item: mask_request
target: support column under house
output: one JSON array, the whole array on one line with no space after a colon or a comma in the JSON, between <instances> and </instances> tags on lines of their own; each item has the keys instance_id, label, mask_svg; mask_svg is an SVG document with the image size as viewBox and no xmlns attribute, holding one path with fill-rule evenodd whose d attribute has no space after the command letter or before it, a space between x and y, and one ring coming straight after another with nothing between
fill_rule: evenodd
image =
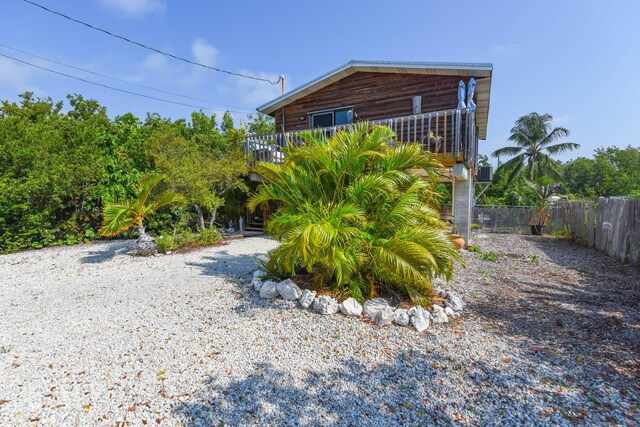
<instances>
[{"instance_id":1,"label":"support column under house","mask_svg":"<svg viewBox=\"0 0 640 427\"><path fill-rule=\"evenodd\" d=\"M453 192L452 199L452 211L453 221L457 229L458 234L463 235L467 246L470 242L471 236L471 226L473 218L474 188L473 176L470 170L463 163L458 163L453 168L453 183L452 188Z\"/></svg>"}]
</instances>

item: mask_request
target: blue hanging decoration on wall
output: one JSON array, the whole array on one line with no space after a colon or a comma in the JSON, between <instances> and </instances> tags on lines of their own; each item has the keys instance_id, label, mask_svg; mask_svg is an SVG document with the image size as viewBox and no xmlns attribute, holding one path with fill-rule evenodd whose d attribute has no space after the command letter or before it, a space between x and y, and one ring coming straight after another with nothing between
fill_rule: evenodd
<instances>
[{"instance_id":1,"label":"blue hanging decoration on wall","mask_svg":"<svg viewBox=\"0 0 640 427\"><path fill-rule=\"evenodd\" d=\"M457 107L458 109L462 109L466 108L465 100L466 92L466 86L464 82L465 81L460 80L458 90L458 103Z\"/></svg>"},{"instance_id":2,"label":"blue hanging decoration on wall","mask_svg":"<svg viewBox=\"0 0 640 427\"><path fill-rule=\"evenodd\" d=\"M467 105L473 113L476 109L476 105L473 100L474 93L476 85L476 80L472 77L471 77L468 84L467 99Z\"/></svg>"}]
</instances>

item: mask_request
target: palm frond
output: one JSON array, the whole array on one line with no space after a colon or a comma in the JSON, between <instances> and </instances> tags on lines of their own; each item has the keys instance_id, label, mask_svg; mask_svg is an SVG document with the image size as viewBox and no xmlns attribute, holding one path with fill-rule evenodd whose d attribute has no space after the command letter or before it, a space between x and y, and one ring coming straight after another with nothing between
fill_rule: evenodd
<instances>
[{"instance_id":1,"label":"palm frond","mask_svg":"<svg viewBox=\"0 0 640 427\"><path fill-rule=\"evenodd\" d=\"M545 149L548 153L553 155L563 153L569 151L571 151L580 147L580 144L568 142L563 142L565 143L560 143L553 145L545 147Z\"/></svg>"},{"instance_id":2,"label":"palm frond","mask_svg":"<svg viewBox=\"0 0 640 427\"><path fill-rule=\"evenodd\" d=\"M117 235L132 228L136 223L136 219L137 217L130 204L113 204L105 207L103 214L103 223L99 230L100 234L105 237L109 237Z\"/></svg>"},{"instance_id":3,"label":"palm frond","mask_svg":"<svg viewBox=\"0 0 640 427\"><path fill-rule=\"evenodd\" d=\"M173 204L176 204L184 206L186 205L186 198L181 194L171 191L166 191L161 194L151 203L147 205L143 211L145 217L163 208Z\"/></svg>"},{"instance_id":4,"label":"palm frond","mask_svg":"<svg viewBox=\"0 0 640 427\"><path fill-rule=\"evenodd\" d=\"M159 195L154 202L149 200L153 191L164 178L162 174L150 174L141 179L138 189L138 194L136 198L123 204L116 204L106 205L103 209L103 222L99 231L102 236L113 236L130 229L137 224L144 230L143 223L145 218L160 209L174 203L185 205L186 200L183 196L175 192L167 191Z\"/></svg>"},{"instance_id":5,"label":"palm frond","mask_svg":"<svg viewBox=\"0 0 640 427\"><path fill-rule=\"evenodd\" d=\"M519 154L523 151L523 147L513 147L509 146L507 147L503 147L494 151L492 154L493 157L506 156L514 156Z\"/></svg>"},{"instance_id":6,"label":"palm frond","mask_svg":"<svg viewBox=\"0 0 640 427\"><path fill-rule=\"evenodd\" d=\"M140 212L147 203L147 199L149 198L151 193L159 183L165 179L164 175L155 173L153 173L143 177L140 182L138 193L135 203L134 202L133 207L136 211Z\"/></svg>"},{"instance_id":7,"label":"palm frond","mask_svg":"<svg viewBox=\"0 0 640 427\"><path fill-rule=\"evenodd\" d=\"M564 137L568 137L570 133L568 129L561 127L557 127L547 134L540 140L539 145L541 147L546 147L551 143L559 139Z\"/></svg>"}]
</instances>

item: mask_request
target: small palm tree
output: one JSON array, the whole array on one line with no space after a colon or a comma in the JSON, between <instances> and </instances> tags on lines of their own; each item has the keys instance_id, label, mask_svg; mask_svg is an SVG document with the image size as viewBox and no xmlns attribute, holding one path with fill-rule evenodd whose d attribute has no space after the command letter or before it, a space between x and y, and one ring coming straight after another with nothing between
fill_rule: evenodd
<instances>
[{"instance_id":1,"label":"small palm tree","mask_svg":"<svg viewBox=\"0 0 640 427\"><path fill-rule=\"evenodd\" d=\"M547 177L540 177L537 182L533 182L527 179L523 180L530 190L532 190L539 207L539 209L536 221L536 225L541 226L546 226L547 221L550 217L547 211L547 206L549 199L557 193L560 188L560 184Z\"/></svg>"},{"instance_id":2,"label":"small palm tree","mask_svg":"<svg viewBox=\"0 0 640 427\"><path fill-rule=\"evenodd\" d=\"M505 156L515 156L499 167L510 171L509 181L522 174L531 181L535 181L537 177L548 173L559 177L560 171L560 164L551 156L578 148L579 144L569 142L555 143L558 139L569 136L569 130L562 127L552 128L553 117L549 114L532 113L519 118L511 130L509 141L515 142L516 146L503 147L491 153L494 157Z\"/></svg>"},{"instance_id":3,"label":"small palm tree","mask_svg":"<svg viewBox=\"0 0 640 427\"><path fill-rule=\"evenodd\" d=\"M147 217L162 208L172 204L180 204L184 205L186 201L184 196L171 191L165 191L153 199L155 200L150 200L151 193L165 177L160 174L151 174L141 178L137 198L125 202L106 205L103 210L103 223L99 231L102 236L114 236L137 226L140 239L146 235L144 222Z\"/></svg>"},{"instance_id":4,"label":"small palm tree","mask_svg":"<svg viewBox=\"0 0 640 427\"><path fill-rule=\"evenodd\" d=\"M435 197L435 176L442 166L416 144L388 144L396 135L387 127L357 124L347 132L340 132L328 139L321 133L306 133L302 135L306 142L302 147L288 146L285 150L285 160L282 164L260 163L254 169L269 183L261 185L248 204L252 210L265 205L277 206L277 211L267 220L267 232L277 237L282 244L270 254L267 268L282 275L293 276L300 267L313 274L314 281L331 285L337 293L350 295L360 300L373 296L379 287L392 288L411 298L416 303L427 303L431 290L431 280L437 276L452 277L454 260L462 260L433 204ZM427 180L417 175L415 169L426 171Z\"/></svg>"}]
</instances>

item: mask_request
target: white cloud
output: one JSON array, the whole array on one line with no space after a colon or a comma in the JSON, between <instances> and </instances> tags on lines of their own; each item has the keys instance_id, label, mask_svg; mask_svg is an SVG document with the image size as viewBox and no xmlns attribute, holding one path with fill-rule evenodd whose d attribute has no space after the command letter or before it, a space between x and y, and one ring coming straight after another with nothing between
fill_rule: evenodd
<instances>
[{"instance_id":1,"label":"white cloud","mask_svg":"<svg viewBox=\"0 0 640 427\"><path fill-rule=\"evenodd\" d=\"M28 66L16 62L7 58L0 57L0 85L17 91L34 90L34 89L29 82L29 78L32 74L34 70Z\"/></svg>"},{"instance_id":2,"label":"white cloud","mask_svg":"<svg viewBox=\"0 0 640 427\"><path fill-rule=\"evenodd\" d=\"M234 77L236 88L239 97L242 102L250 105L254 108L280 95L281 95L281 87L280 83L273 85L268 82L259 80L255 80L239 77ZM256 73L245 70L240 70L239 73L246 75L267 79L274 82L278 80L278 75L273 73L261 72ZM285 76L285 81L289 81ZM292 87L288 82L289 87Z\"/></svg>"},{"instance_id":3,"label":"white cloud","mask_svg":"<svg viewBox=\"0 0 640 427\"><path fill-rule=\"evenodd\" d=\"M506 44L502 44L494 46L490 49L490 52L495 55L509 55L513 56L521 54L524 50L523 46L519 44L515 43L508 43Z\"/></svg>"},{"instance_id":4,"label":"white cloud","mask_svg":"<svg viewBox=\"0 0 640 427\"><path fill-rule=\"evenodd\" d=\"M100 0L102 5L108 8L119 12L128 17L141 17L149 13L160 12L164 11L166 7L166 0Z\"/></svg>"},{"instance_id":5,"label":"white cloud","mask_svg":"<svg viewBox=\"0 0 640 427\"><path fill-rule=\"evenodd\" d=\"M129 72L123 73L115 73L118 77L128 81L136 83L158 81L169 79L169 75L172 70L170 66L168 58L160 54L154 53L148 55L141 61L134 64L131 64Z\"/></svg>"},{"instance_id":6,"label":"white cloud","mask_svg":"<svg viewBox=\"0 0 640 427\"><path fill-rule=\"evenodd\" d=\"M165 72L169 66L167 57L157 53L155 53L147 56L142 63L142 68L147 71L156 73L161 72Z\"/></svg>"},{"instance_id":7,"label":"white cloud","mask_svg":"<svg viewBox=\"0 0 640 427\"><path fill-rule=\"evenodd\" d=\"M192 52L195 57L196 61L208 66L214 66L216 62L219 53L217 49L212 45L202 38L197 38L192 44L191 48Z\"/></svg>"},{"instance_id":8,"label":"white cloud","mask_svg":"<svg viewBox=\"0 0 640 427\"><path fill-rule=\"evenodd\" d=\"M574 117L572 115L566 114L567 115L555 116L553 120L555 126L560 126L564 127L565 126L572 121L573 121Z\"/></svg>"}]
</instances>

